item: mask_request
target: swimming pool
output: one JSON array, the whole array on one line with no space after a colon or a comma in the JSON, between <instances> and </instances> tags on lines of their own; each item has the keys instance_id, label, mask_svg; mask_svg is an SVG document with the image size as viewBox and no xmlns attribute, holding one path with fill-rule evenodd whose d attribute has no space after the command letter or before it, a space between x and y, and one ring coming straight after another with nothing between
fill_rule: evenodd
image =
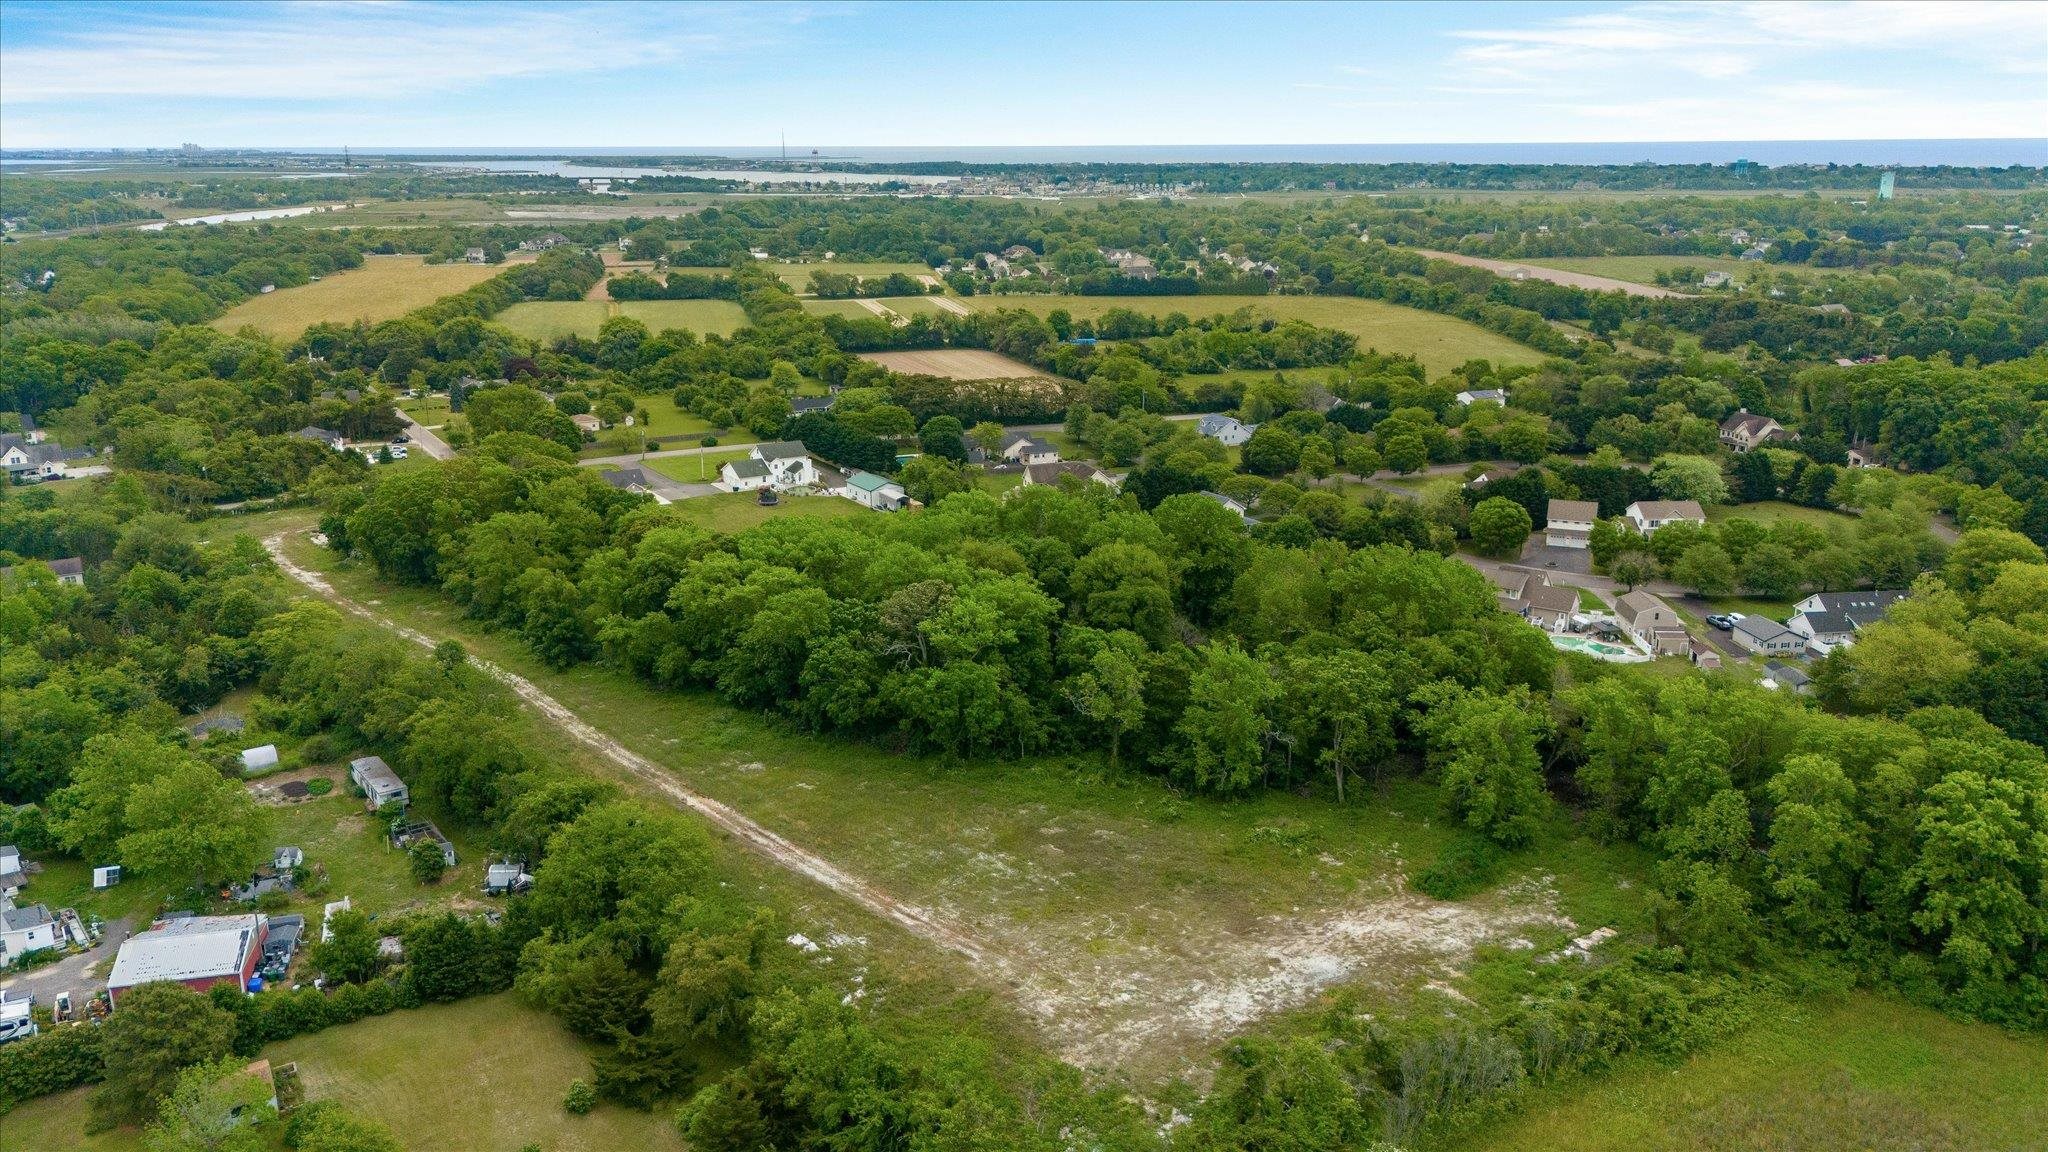
<instances>
[{"instance_id":1,"label":"swimming pool","mask_svg":"<svg viewBox=\"0 0 2048 1152\"><path fill-rule=\"evenodd\" d=\"M1552 645L1563 650L1580 652L1606 661L1627 663L1648 661L1650 657L1637 650L1580 636L1552 634L1550 638Z\"/></svg>"}]
</instances>

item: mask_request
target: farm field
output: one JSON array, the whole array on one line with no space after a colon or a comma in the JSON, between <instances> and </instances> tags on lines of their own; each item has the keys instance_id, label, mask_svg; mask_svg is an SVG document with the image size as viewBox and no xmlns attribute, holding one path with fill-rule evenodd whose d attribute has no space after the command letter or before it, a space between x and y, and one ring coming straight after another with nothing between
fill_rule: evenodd
<instances>
[{"instance_id":1,"label":"farm field","mask_svg":"<svg viewBox=\"0 0 2048 1152\"><path fill-rule=\"evenodd\" d=\"M637 319L656 332L669 328L680 328L703 334L728 335L745 324L745 315L736 303L713 300L677 300L612 302L588 300L580 301L529 301L511 306L493 320L524 337L548 342L571 334L593 339L608 316L621 315Z\"/></svg>"},{"instance_id":2,"label":"farm field","mask_svg":"<svg viewBox=\"0 0 2048 1152\"><path fill-rule=\"evenodd\" d=\"M947 349L927 351L863 352L860 357L899 373L934 375L962 380L1025 379L1044 377L1048 374L1030 365L993 352L971 349Z\"/></svg>"},{"instance_id":3,"label":"farm field","mask_svg":"<svg viewBox=\"0 0 2048 1152\"><path fill-rule=\"evenodd\" d=\"M1498 365L1540 364L1544 357L1540 352L1456 318L1366 299L1306 296L1234 296L1124 297L1013 295L969 297L964 303L978 310L1025 308L1041 316L1060 308L1076 318L1096 318L1113 308L1125 308L1161 316L1177 311L1192 317L1216 315L1249 306L1256 313L1282 319L1299 319L1357 335L1360 347L1414 355L1432 375L1445 373L1472 358L1485 358Z\"/></svg>"},{"instance_id":4,"label":"farm field","mask_svg":"<svg viewBox=\"0 0 2048 1152\"><path fill-rule=\"evenodd\" d=\"M1546 948L1589 925L1610 925L1627 935L1648 931L1642 856L1634 849L1572 843L1563 818L1545 827L1534 848L1513 858L1500 888L1448 905L1411 893L1401 877L1435 857L1453 836L1432 785L1402 780L1382 796L1343 808L1278 792L1227 803L1178 796L1150 777L1078 774L1058 759L1004 764L909 759L888 748L814 737L722 707L707 694L660 692L597 666L552 673L505 635L483 632L435 593L389 586L294 537L288 554L326 574L339 590L428 635L449 637L533 681L583 717L702 790L886 891L978 936L991 958L954 976L998 992L998 1005L1035 1024L1039 1042L1074 1062L1122 1069L1142 1080L1189 1074L1206 1065L1212 1045L1274 1013L1305 1006L1332 984L1354 984L1388 1004L1405 1003L1423 983L1455 980L1477 943L1516 934ZM792 512L869 516L850 502L816 497L762 510L747 493L681 501L671 508L720 529ZM890 931L875 946L894 945L892 968L955 961ZM813 918L840 919L859 912L810 890L804 908Z\"/></svg>"},{"instance_id":5,"label":"farm field","mask_svg":"<svg viewBox=\"0 0 2048 1152\"><path fill-rule=\"evenodd\" d=\"M834 315L847 319L872 319L879 318L875 312L857 300L849 299L836 299L824 300L813 298L805 298L801 303L803 310L808 313L821 316Z\"/></svg>"},{"instance_id":6,"label":"farm field","mask_svg":"<svg viewBox=\"0 0 2048 1152\"><path fill-rule=\"evenodd\" d=\"M567 1113L560 1103L571 1081L589 1076L588 1048L551 1017L522 1005L509 993L388 1014L271 1045L264 1053L270 1060L297 1062L308 1100L337 1099L349 1112L387 1124L407 1148L499 1150L535 1143L553 1152L606 1152L613 1149L680 1149L684 1146L668 1116L606 1105L581 1118ZM478 1106L451 1106L469 1100Z\"/></svg>"},{"instance_id":7,"label":"farm field","mask_svg":"<svg viewBox=\"0 0 2048 1152\"><path fill-rule=\"evenodd\" d=\"M419 256L371 255L360 268L331 273L318 282L280 290L244 301L210 323L213 328L230 333L249 325L281 341L295 340L306 328L321 322L350 323L359 319L374 322L392 319L488 279L503 271L503 265L427 264Z\"/></svg>"},{"instance_id":8,"label":"farm field","mask_svg":"<svg viewBox=\"0 0 2048 1152\"><path fill-rule=\"evenodd\" d=\"M2040 1040L1952 1019L1890 999L1859 993L1832 1005L1792 1005L1782 1016L1674 1066L1648 1060L1625 1063L1602 1079L1539 1092L1524 1114L1445 1145L1446 1152L1762 1152L1781 1149L1826 1152L1896 1149L1943 1152L2039 1149L2048 1125L2048 1079Z\"/></svg>"},{"instance_id":9,"label":"farm field","mask_svg":"<svg viewBox=\"0 0 2048 1152\"><path fill-rule=\"evenodd\" d=\"M914 297L885 298L879 301L885 307L907 318L921 313L930 314L940 314L945 311L929 297L919 296Z\"/></svg>"},{"instance_id":10,"label":"farm field","mask_svg":"<svg viewBox=\"0 0 2048 1152\"><path fill-rule=\"evenodd\" d=\"M1702 273L1709 271L1725 271L1739 283L1746 283L1757 273L1788 273L1804 277L1828 273L1859 274L1858 268L1818 269L1803 265L1741 260L1731 257L1647 255L1630 256L1538 258L1520 262L1542 267L1651 284L1659 271L1682 266L1698 269Z\"/></svg>"},{"instance_id":11,"label":"farm field","mask_svg":"<svg viewBox=\"0 0 2048 1152\"><path fill-rule=\"evenodd\" d=\"M819 263L774 263L767 266L795 292L805 294L809 292L811 274L818 271L855 275L861 277L879 277L898 272L914 277L934 274L929 266L915 263L861 262L830 261Z\"/></svg>"}]
</instances>

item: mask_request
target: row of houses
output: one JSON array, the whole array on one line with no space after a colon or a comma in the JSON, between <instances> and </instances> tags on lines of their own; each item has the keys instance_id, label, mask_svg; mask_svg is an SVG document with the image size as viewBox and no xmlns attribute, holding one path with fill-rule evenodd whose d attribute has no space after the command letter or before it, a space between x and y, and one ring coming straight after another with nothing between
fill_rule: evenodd
<instances>
[{"instance_id":1,"label":"row of houses","mask_svg":"<svg viewBox=\"0 0 2048 1152\"><path fill-rule=\"evenodd\" d=\"M1908 596L1905 590L1883 589L1842 592L1815 593L1796 603L1791 617L1783 623L1758 615L1747 615L1733 621L1730 631L1733 641L1748 651L1763 656L1822 656L1838 647L1851 645L1861 631L1884 617L1892 606Z\"/></svg>"},{"instance_id":2,"label":"row of houses","mask_svg":"<svg viewBox=\"0 0 2048 1152\"><path fill-rule=\"evenodd\" d=\"M1591 530L1599 518L1598 505L1595 501L1551 499L1546 506L1545 543L1553 547L1589 548ZM1669 525L1682 522L1705 526L1706 518L1703 507L1695 500L1651 500L1631 503L1623 514L1637 532L1647 535Z\"/></svg>"}]
</instances>

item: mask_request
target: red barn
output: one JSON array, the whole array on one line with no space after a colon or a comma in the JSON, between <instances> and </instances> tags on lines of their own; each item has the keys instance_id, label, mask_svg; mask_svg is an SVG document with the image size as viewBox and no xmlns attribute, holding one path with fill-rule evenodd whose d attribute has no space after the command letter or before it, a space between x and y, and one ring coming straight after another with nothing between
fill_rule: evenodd
<instances>
[{"instance_id":1,"label":"red barn","mask_svg":"<svg viewBox=\"0 0 2048 1152\"><path fill-rule=\"evenodd\" d=\"M201 992L218 983L233 981L238 988L245 988L260 964L268 931L268 917L258 914L211 917L186 917L165 921L123 943L108 980L109 1001L117 1003L121 992L144 983L174 981Z\"/></svg>"}]
</instances>

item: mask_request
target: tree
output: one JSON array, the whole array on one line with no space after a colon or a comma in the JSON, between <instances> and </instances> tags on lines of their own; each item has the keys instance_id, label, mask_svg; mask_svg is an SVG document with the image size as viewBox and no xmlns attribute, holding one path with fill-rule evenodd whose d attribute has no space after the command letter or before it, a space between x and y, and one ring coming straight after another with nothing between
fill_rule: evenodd
<instances>
[{"instance_id":1,"label":"tree","mask_svg":"<svg viewBox=\"0 0 2048 1152\"><path fill-rule=\"evenodd\" d=\"M1632 590L1637 586L1655 577L1657 573L1656 559L1648 553L1640 551L1624 551L1616 556L1608 566L1609 575L1624 584L1627 590Z\"/></svg>"},{"instance_id":2,"label":"tree","mask_svg":"<svg viewBox=\"0 0 2048 1152\"><path fill-rule=\"evenodd\" d=\"M989 421L978 422L968 433L974 442L992 457L999 456L1010 436L1001 424Z\"/></svg>"},{"instance_id":3,"label":"tree","mask_svg":"<svg viewBox=\"0 0 2048 1152\"><path fill-rule=\"evenodd\" d=\"M1144 653L1143 640L1132 633L1117 633L1094 654L1087 669L1068 680L1066 694L1076 713L1091 723L1110 740L1110 769L1117 769L1122 738L1139 728L1145 719L1144 674L1139 662ZM1126 642L1118 642L1115 637L1124 637Z\"/></svg>"},{"instance_id":4,"label":"tree","mask_svg":"<svg viewBox=\"0 0 2048 1152\"><path fill-rule=\"evenodd\" d=\"M1321 746L1316 760L1333 773L1338 804L1346 802L1346 774L1361 763L1380 764L1395 750L1393 722L1398 709L1397 688L1379 663L1370 656L1355 650L1343 650L1302 662L1294 668L1298 715L1313 746Z\"/></svg>"},{"instance_id":5,"label":"tree","mask_svg":"<svg viewBox=\"0 0 2048 1152\"><path fill-rule=\"evenodd\" d=\"M124 814L127 831L117 846L123 865L148 876L190 878L196 886L243 875L261 861L267 821L246 790L198 761L186 758L168 771L133 787L129 792Z\"/></svg>"},{"instance_id":6,"label":"tree","mask_svg":"<svg viewBox=\"0 0 2048 1152\"><path fill-rule=\"evenodd\" d=\"M364 913L347 910L335 913L326 924L328 938L314 944L309 953L314 966L330 980L349 983L363 983L375 975L381 964L378 937Z\"/></svg>"},{"instance_id":7,"label":"tree","mask_svg":"<svg viewBox=\"0 0 2048 1152\"><path fill-rule=\"evenodd\" d=\"M1694 500L1704 504L1726 503L1729 493L1718 462L1707 456L1665 455L1658 457L1649 475L1660 495L1667 500Z\"/></svg>"},{"instance_id":8,"label":"tree","mask_svg":"<svg viewBox=\"0 0 2048 1152\"><path fill-rule=\"evenodd\" d=\"M233 1057L194 1065L179 1074L175 1087L163 1101L145 1140L150 1152L262 1152L271 1147L271 1126L276 1117L270 1106L275 1090L270 1078L244 1073L244 1061Z\"/></svg>"},{"instance_id":9,"label":"tree","mask_svg":"<svg viewBox=\"0 0 2048 1152\"><path fill-rule=\"evenodd\" d=\"M1921 896L1912 923L1939 941L1942 961L1954 977L1992 996L1999 995L2030 946L2037 950L2044 933L2044 913L2026 894L2041 891L2048 860L2048 811L2039 801L2040 778L2037 757L2032 799L2027 781L1989 777L1972 770L1952 771L1927 790L1916 832L1919 853L1907 876Z\"/></svg>"},{"instance_id":10,"label":"tree","mask_svg":"<svg viewBox=\"0 0 2048 1152\"><path fill-rule=\"evenodd\" d=\"M1427 444L1420 435L1402 434L1388 438L1381 452L1385 466L1405 475L1418 471L1426 465L1429 459Z\"/></svg>"},{"instance_id":11,"label":"tree","mask_svg":"<svg viewBox=\"0 0 2048 1152\"><path fill-rule=\"evenodd\" d=\"M189 1066L227 1057L235 1037L235 1019L199 994L179 984L158 982L141 985L121 991L117 1009L100 1028L104 1079L90 1102L96 1119L116 1124L139 1122L153 1113L159 1101L176 1089L180 1072Z\"/></svg>"},{"instance_id":12,"label":"tree","mask_svg":"<svg viewBox=\"0 0 2048 1152\"><path fill-rule=\"evenodd\" d=\"M454 1001L485 987L491 978L489 929L449 912L414 924L404 935L405 968L404 976L407 987L423 1001Z\"/></svg>"},{"instance_id":13,"label":"tree","mask_svg":"<svg viewBox=\"0 0 2048 1152\"><path fill-rule=\"evenodd\" d=\"M1201 649L1201 662L1189 681L1188 703L1174 729L1176 740L1168 758L1174 771L1198 789L1227 795L1247 790L1261 774L1264 762L1264 741L1269 729L1265 711L1279 691L1265 665L1232 643L1212 643Z\"/></svg>"},{"instance_id":14,"label":"tree","mask_svg":"<svg viewBox=\"0 0 2048 1152\"><path fill-rule=\"evenodd\" d=\"M941 414L928 419L919 431L919 443L922 452L926 455L964 464L968 456L963 441L964 431L961 421L952 415Z\"/></svg>"},{"instance_id":15,"label":"tree","mask_svg":"<svg viewBox=\"0 0 2048 1152\"><path fill-rule=\"evenodd\" d=\"M1845 943L1852 931L1849 907L1867 848L1867 835L1854 816L1856 790L1837 762L1821 755L1803 754L1790 757L1765 787L1776 808L1770 827L1769 870L1773 895L1783 904L1788 924L1805 938Z\"/></svg>"},{"instance_id":16,"label":"tree","mask_svg":"<svg viewBox=\"0 0 2048 1152\"><path fill-rule=\"evenodd\" d=\"M1777 497L1779 487L1777 478L1769 457L1763 450L1738 454L1732 466L1734 485L1732 496L1737 502L1748 503L1772 500Z\"/></svg>"},{"instance_id":17,"label":"tree","mask_svg":"<svg viewBox=\"0 0 2048 1152\"><path fill-rule=\"evenodd\" d=\"M414 881L422 885L430 885L438 882L447 871L446 858L439 841L423 837L412 844L408 851L409 868Z\"/></svg>"},{"instance_id":18,"label":"tree","mask_svg":"<svg viewBox=\"0 0 2048 1152\"><path fill-rule=\"evenodd\" d=\"M949 495L969 490L972 486L967 475L960 466L947 457L927 454L911 461L900 471L899 478L909 498L929 506Z\"/></svg>"},{"instance_id":19,"label":"tree","mask_svg":"<svg viewBox=\"0 0 2048 1152\"><path fill-rule=\"evenodd\" d=\"M331 1100L310 1102L296 1110L287 1126L287 1141L300 1152L404 1152L404 1148L383 1124L350 1116Z\"/></svg>"},{"instance_id":20,"label":"tree","mask_svg":"<svg viewBox=\"0 0 2048 1152\"><path fill-rule=\"evenodd\" d=\"M1765 543L1748 550L1741 565L1741 582L1744 587L1767 599L1787 599L1797 592L1803 581L1798 558L1781 544Z\"/></svg>"},{"instance_id":21,"label":"tree","mask_svg":"<svg viewBox=\"0 0 2048 1152\"><path fill-rule=\"evenodd\" d=\"M127 810L130 793L142 782L169 774L191 761L190 755L134 728L93 736L85 742L72 775L72 783L51 796L52 830L67 850L81 857L102 860L112 858L122 837L128 833ZM47 715L47 709L37 709L21 719L34 721Z\"/></svg>"},{"instance_id":22,"label":"tree","mask_svg":"<svg viewBox=\"0 0 2048 1152\"><path fill-rule=\"evenodd\" d=\"M1453 815L1498 844L1508 848L1524 846L1532 839L1546 799L1536 745L1548 728L1548 717L1533 706L1526 688L1518 686L1506 696L1479 691L1459 692L1430 711L1423 721L1432 761L1439 764L1447 803Z\"/></svg>"},{"instance_id":23,"label":"tree","mask_svg":"<svg viewBox=\"0 0 2048 1152\"><path fill-rule=\"evenodd\" d=\"M1490 497L1479 502L1472 510L1469 527L1474 544L1486 555L1501 557L1518 557L1534 526L1529 513L1519 504L1503 497Z\"/></svg>"},{"instance_id":24,"label":"tree","mask_svg":"<svg viewBox=\"0 0 2048 1152\"><path fill-rule=\"evenodd\" d=\"M1736 571L1733 563L1719 545L1711 542L1701 542L1688 548L1669 572L1673 580L1692 589L1701 596L1710 598L1724 596L1734 589L1736 578Z\"/></svg>"},{"instance_id":25,"label":"tree","mask_svg":"<svg viewBox=\"0 0 2048 1152\"><path fill-rule=\"evenodd\" d=\"M2039 564L2048 563L2041 547L2020 534L2001 528L1978 528L1964 532L1951 551L1942 571L1943 577L1950 586L1968 595L1973 595L1988 587L1997 579L2003 566L2012 562Z\"/></svg>"},{"instance_id":26,"label":"tree","mask_svg":"<svg viewBox=\"0 0 2048 1152\"><path fill-rule=\"evenodd\" d=\"M1251 473L1266 476L1279 476L1294 471L1299 464L1301 452L1301 437L1276 423L1269 423L1259 427L1241 449L1244 468Z\"/></svg>"}]
</instances>

